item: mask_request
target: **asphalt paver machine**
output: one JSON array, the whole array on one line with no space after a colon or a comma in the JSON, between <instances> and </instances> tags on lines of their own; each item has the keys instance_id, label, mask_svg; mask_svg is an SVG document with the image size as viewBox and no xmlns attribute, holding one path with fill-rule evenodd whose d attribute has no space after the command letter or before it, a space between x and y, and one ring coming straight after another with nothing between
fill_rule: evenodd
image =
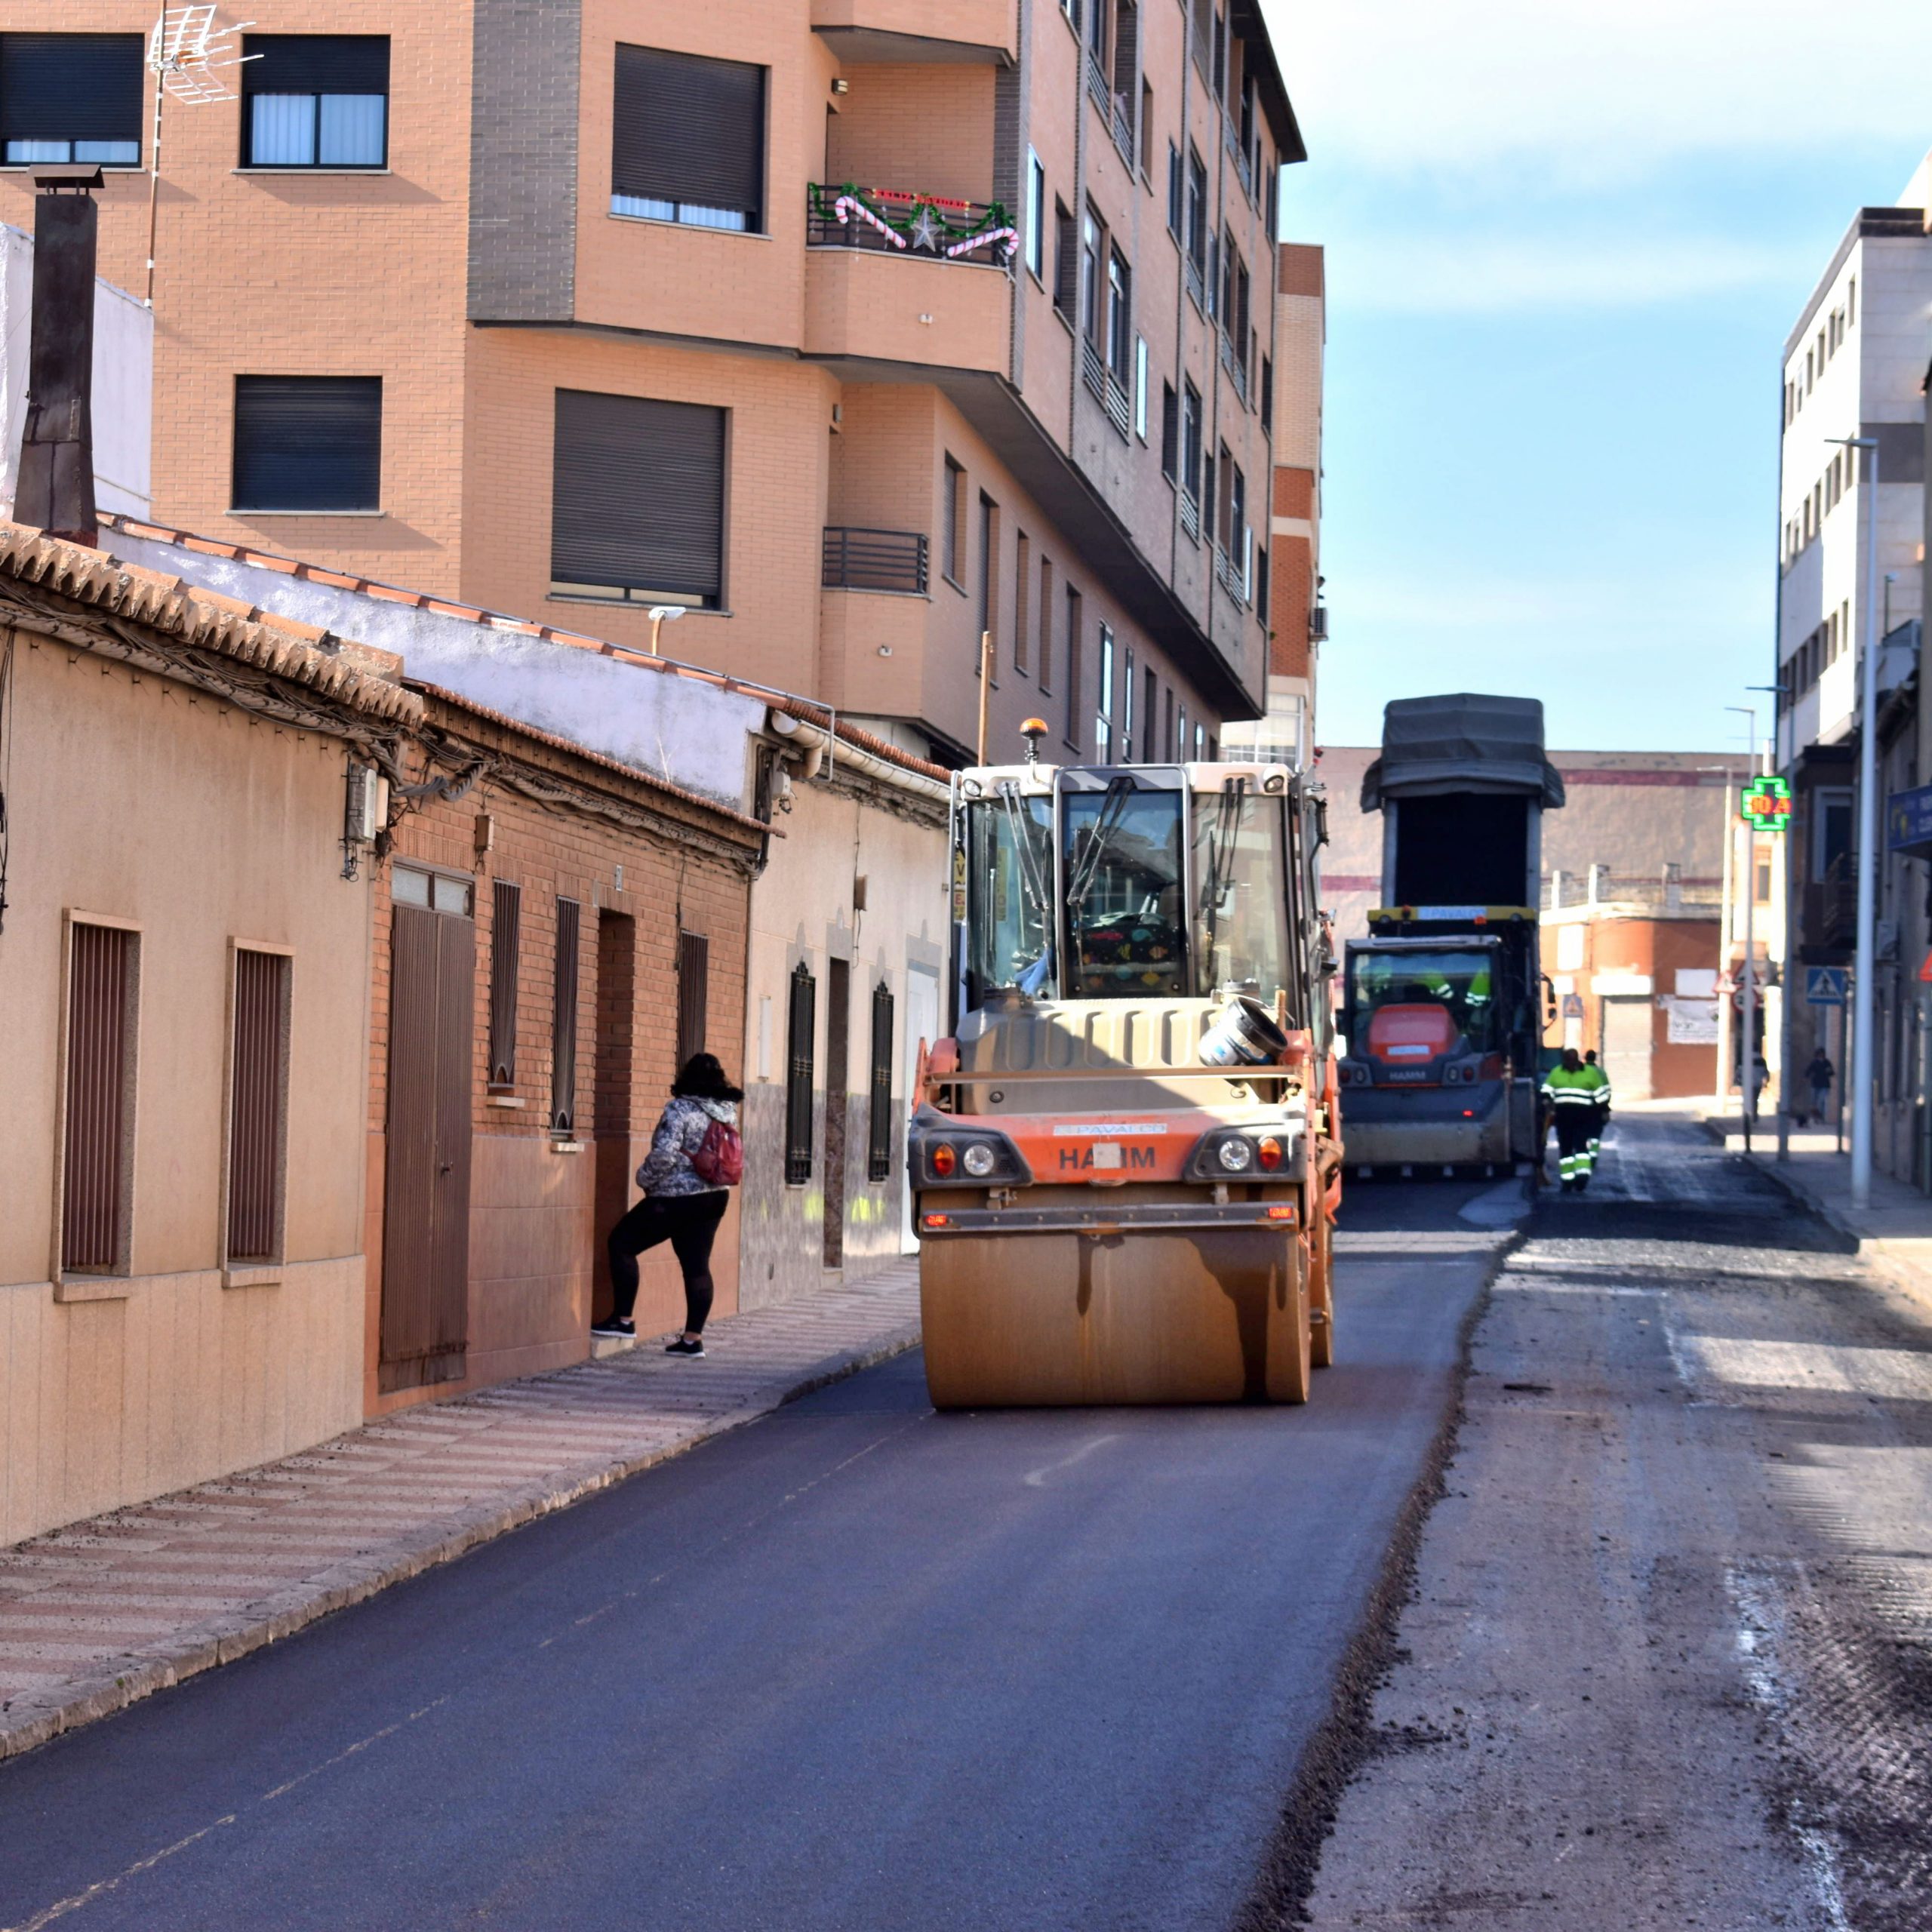
<instances>
[{"instance_id":1,"label":"asphalt paver machine","mask_svg":"<svg viewBox=\"0 0 1932 1932\"><path fill-rule=\"evenodd\" d=\"M924 1344L929 1389L937 1407L1303 1400L1334 1345L1329 1232L1340 1187L1327 982L1334 969L1315 897L1322 804L1302 777L1281 766L1232 763L1057 767L1028 761L961 771L952 786L952 1033L924 1054L906 1149L920 1250Z\"/></svg>"},{"instance_id":2,"label":"asphalt paver machine","mask_svg":"<svg viewBox=\"0 0 1932 1932\"><path fill-rule=\"evenodd\" d=\"M1362 809L1383 814L1382 905L1368 914L1370 937L1347 940L1339 1078L1349 1120L1349 1162L1358 1170L1534 1171L1542 1142L1537 1093L1550 1003L1539 952L1541 814L1564 803L1562 779L1544 757L1542 706L1537 700L1458 694L1392 701L1386 706L1382 755L1364 775Z\"/></svg>"}]
</instances>

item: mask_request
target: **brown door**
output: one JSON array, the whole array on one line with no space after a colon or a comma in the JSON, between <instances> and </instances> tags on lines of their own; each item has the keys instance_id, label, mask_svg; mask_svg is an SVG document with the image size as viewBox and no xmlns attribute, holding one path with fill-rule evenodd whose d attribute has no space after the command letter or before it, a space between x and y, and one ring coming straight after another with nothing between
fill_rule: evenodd
<instances>
[{"instance_id":1,"label":"brown door","mask_svg":"<svg viewBox=\"0 0 1932 1932\"><path fill-rule=\"evenodd\" d=\"M601 909L597 915L596 1057L593 1075L596 1234L594 1246L593 1314L608 1312L614 1304L604 1238L630 1205L634 1168L632 1100L635 1041L633 996L635 974L635 927L632 917Z\"/></svg>"},{"instance_id":2,"label":"brown door","mask_svg":"<svg viewBox=\"0 0 1932 1932\"><path fill-rule=\"evenodd\" d=\"M847 1134L850 999L850 966L844 960L829 961L826 1073L823 1264L827 1268L842 1267Z\"/></svg>"},{"instance_id":3,"label":"brown door","mask_svg":"<svg viewBox=\"0 0 1932 1932\"><path fill-rule=\"evenodd\" d=\"M400 904L393 906L386 1164L379 1386L386 1392L458 1379L464 1374L466 1335L472 1035L474 1032L474 929L471 919Z\"/></svg>"}]
</instances>

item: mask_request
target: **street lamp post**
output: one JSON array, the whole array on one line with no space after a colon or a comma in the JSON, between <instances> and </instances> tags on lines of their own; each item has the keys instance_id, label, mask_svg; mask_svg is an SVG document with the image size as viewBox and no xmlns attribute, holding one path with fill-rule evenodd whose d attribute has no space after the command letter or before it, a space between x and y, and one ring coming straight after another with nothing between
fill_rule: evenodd
<instances>
[{"instance_id":1,"label":"street lamp post","mask_svg":"<svg viewBox=\"0 0 1932 1932\"><path fill-rule=\"evenodd\" d=\"M1744 1146L1749 1153L1756 1109L1755 980L1753 916L1756 881L1756 827L1754 823L1747 826L1743 867L1744 946L1740 1081ZM1757 756L1754 706L1726 706L1725 709L1748 717L1748 752L1754 762ZM1736 839L1736 826L1727 825L1727 837Z\"/></svg>"},{"instance_id":2,"label":"street lamp post","mask_svg":"<svg viewBox=\"0 0 1932 1932\"><path fill-rule=\"evenodd\" d=\"M1852 1205L1856 1211L1869 1207L1872 1182L1873 1128L1872 1075L1876 1058L1873 1032L1877 825L1878 822L1876 733L1878 661L1878 447L1875 437L1828 439L1866 454L1865 479L1869 491L1866 506L1867 563L1860 675L1860 735L1857 903L1850 1063L1856 1069L1850 1160Z\"/></svg>"}]
</instances>

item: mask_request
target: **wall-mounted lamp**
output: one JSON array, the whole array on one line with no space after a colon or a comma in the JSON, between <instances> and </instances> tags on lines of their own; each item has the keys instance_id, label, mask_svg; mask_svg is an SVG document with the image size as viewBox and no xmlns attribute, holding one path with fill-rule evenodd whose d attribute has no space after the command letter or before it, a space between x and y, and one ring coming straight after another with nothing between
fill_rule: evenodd
<instances>
[{"instance_id":1,"label":"wall-mounted lamp","mask_svg":"<svg viewBox=\"0 0 1932 1932\"><path fill-rule=\"evenodd\" d=\"M685 614L685 607L675 605L651 606L648 613L652 625L649 653L654 656L660 654L659 638L662 623L667 620L675 620Z\"/></svg>"}]
</instances>

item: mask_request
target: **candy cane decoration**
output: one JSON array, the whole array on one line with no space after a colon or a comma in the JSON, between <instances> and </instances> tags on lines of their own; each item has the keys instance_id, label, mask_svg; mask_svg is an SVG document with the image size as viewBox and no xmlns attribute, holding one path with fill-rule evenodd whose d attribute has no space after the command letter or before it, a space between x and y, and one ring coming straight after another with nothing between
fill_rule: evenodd
<instances>
[{"instance_id":1,"label":"candy cane decoration","mask_svg":"<svg viewBox=\"0 0 1932 1932\"><path fill-rule=\"evenodd\" d=\"M906 239L861 202L851 196L841 195L833 204L834 218L842 223L849 223L855 214L868 223L888 238L894 247L903 251L907 245Z\"/></svg>"},{"instance_id":2,"label":"candy cane decoration","mask_svg":"<svg viewBox=\"0 0 1932 1932\"><path fill-rule=\"evenodd\" d=\"M954 258L985 245L1016 243L1018 238L1017 230L1009 226L968 236L944 251L948 258Z\"/></svg>"}]
</instances>

